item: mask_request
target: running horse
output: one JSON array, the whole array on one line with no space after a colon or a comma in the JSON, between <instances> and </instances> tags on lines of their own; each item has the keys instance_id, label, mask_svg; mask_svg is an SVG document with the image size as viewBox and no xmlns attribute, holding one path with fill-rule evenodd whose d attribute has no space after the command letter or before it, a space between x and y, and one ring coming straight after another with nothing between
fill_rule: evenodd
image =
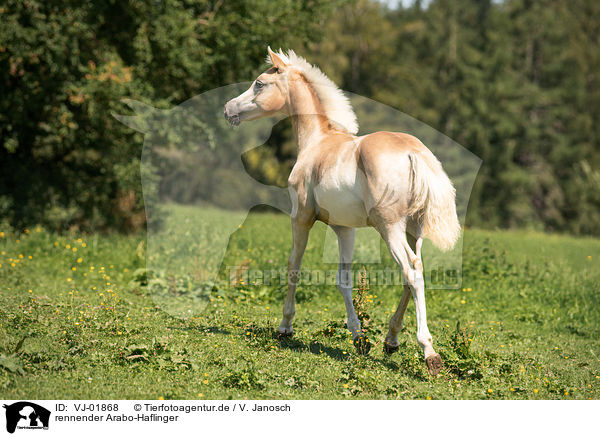
<instances>
[{"instance_id":1,"label":"running horse","mask_svg":"<svg viewBox=\"0 0 600 436\"><path fill-rule=\"evenodd\" d=\"M354 345L359 353L367 354L372 346L361 331L361 325L353 307L351 265L356 227L373 226L384 240L394 260L401 268L404 279L403 293L397 309L389 323L389 330L384 341L384 352L391 353L399 349L398 333L402 330L404 313L411 295L416 307L417 325L417 339L423 350L425 361L430 375L438 374L442 366L441 356L433 349L433 341L427 325L424 281L421 251L423 237L427 237L440 249L447 250L453 247L460 234L460 225L457 218L454 187L436 157L418 138L404 133L381 131L359 136L356 116L347 98L322 71L291 51L273 52L269 47L267 60L271 67L259 76L245 92L225 104L224 115L231 125L281 113L290 117L298 149L297 160L288 179L293 208L291 218L293 243L288 263L288 290L278 331L281 336L293 334L292 321L295 314L295 295L303 255L312 226L318 220L330 226L337 235L340 255L337 284L346 306L348 328L352 334Z\"/></svg>"}]
</instances>

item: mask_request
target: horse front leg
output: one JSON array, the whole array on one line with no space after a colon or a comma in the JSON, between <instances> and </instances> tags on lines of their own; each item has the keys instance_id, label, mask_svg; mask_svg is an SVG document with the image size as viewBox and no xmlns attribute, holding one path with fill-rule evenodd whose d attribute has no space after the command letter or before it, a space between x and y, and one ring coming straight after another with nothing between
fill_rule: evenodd
<instances>
[{"instance_id":1,"label":"horse front leg","mask_svg":"<svg viewBox=\"0 0 600 436\"><path fill-rule=\"evenodd\" d=\"M297 285L300 278L300 271L302 259L306 247L311 226L292 219L292 230L293 240L291 253L288 262L288 270L287 274L288 280L288 290L286 299L283 310L283 317L278 329L279 337L291 336L293 333L292 321L295 314L295 297Z\"/></svg>"},{"instance_id":2,"label":"horse front leg","mask_svg":"<svg viewBox=\"0 0 600 436\"><path fill-rule=\"evenodd\" d=\"M355 229L353 228L331 225L338 238L339 256L339 267L337 275L337 285L345 304L347 315L347 326L352 335L354 344L359 354L366 354L370 351L371 345L363 334L360 321L357 317L353 303L352 293L353 283L351 270L351 266L355 237Z\"/></svg>"}]
</instances>

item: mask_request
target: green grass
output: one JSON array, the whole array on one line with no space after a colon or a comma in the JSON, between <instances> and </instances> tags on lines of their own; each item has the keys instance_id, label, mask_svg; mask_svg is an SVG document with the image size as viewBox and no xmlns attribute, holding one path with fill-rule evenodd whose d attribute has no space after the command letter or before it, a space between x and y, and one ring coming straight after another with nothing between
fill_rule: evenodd
<instances>
[{"instance_id":1,"label":"green grass","mask_svg":"<svg viewBox=\"0 0 600 436\"><path fill-rule=\"evenodd\" d=\"M445 365L439 377L429 377L416 338L414 307L410 303L398 353L388 357L381 351L387 323L401 296L397 286L370 286L365 299L369 338L375 345L368 356L357 356L344 325L345 311L341 297L334 285L299 286L294 338L280 342L273 335L281 316L285 286L230 282L227 265L244 265L251 269L284 269L291 241L288 217L270 214L251 214L230 240L219 279L210 279L216 272L215 262L198 261L199 252L219 257L218 235L209 243L194 236L226 222L228 228L237 227L239 214L174 207L165 234L152 235L149 252L142 236L53 235L40 228L18 235L6 229L0 236L0 398L71 399L161 398L170 399L341 399L600 399L600 278L600 241L526 232L466 230L462 289L427 291L428 324ZM323 263L324 225L315 225L302 267L308 270L335 270L336 266ZM386 253L382 260L384 266L395 267ZM152 271L144 270L148 253ZM357 252L372 249L365 246L358 244ZM382 267L366 264L367 271Z\"/></svg>"}]
</instances>

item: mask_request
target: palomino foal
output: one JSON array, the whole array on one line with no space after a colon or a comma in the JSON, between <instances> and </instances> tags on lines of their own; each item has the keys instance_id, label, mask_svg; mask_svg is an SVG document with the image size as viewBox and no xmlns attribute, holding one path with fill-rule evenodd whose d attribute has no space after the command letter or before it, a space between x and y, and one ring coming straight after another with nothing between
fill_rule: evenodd
<instances>
[{"instance_id":1,"label":"palomino foal","mask_svg":"<svg viewBox=\"0 0 600 436\"><path fill-rule=\"evenodd\" d=\"M373 226L383 237L394 259L402 269L405 285L398 308L391 318L383 347L386 352L397 351L399 344L397 336L402 328L403 316L411 294L415 304L417 319L417 339L423 350L429 372L434 376L441 370L441 357L434 351L431 335L427 326L423 269L421 254L422 236L428 236L440 249L450 249L460 234L455 204L455 190L438 160L417 138L404 133L378 132L358 137L356 117L346 97L322 72L291 51L275 53L268 48L268 59L273 66L258 77L249 89L226 104L224 116L233 125L282 112L290 116L298 146L298 157L289 178L289 187L293 202L292 219L293 244L288 263L288 291L278 332L282 335L292 334L292 320L295 314L295 294L303 254L306 248L309 232L317 219L331 226L338 238L340 259L337 282L347 310L347 324L358 352L367 354L371 346L363 334L352 301L351 263L356 227Z\"/></svg>"}]
</instances>

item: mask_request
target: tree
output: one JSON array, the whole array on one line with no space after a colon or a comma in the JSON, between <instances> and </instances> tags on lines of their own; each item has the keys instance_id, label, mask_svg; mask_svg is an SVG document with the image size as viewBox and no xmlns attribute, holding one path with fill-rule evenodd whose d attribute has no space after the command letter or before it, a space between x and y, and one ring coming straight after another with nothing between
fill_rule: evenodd
<instances>
[{"instance_id":1,"label":"tree","mask_svg":"<svg viewBox=\"0 0 600 436\"><path fill-rule=\"evenodd\" d=\"M263 62L267 45L283 45L293 37L304 39L319 38L321 25L337 2L313 0L279 2L276 8L267 0L234 1L136 0L125 2L84 2L49 0L6 0L0 9L0 217L18 227L39 223L55 229L134 229L143 226L145 221L140 183L140 156L143 138L111 117L111 112L123 112L122 97L142 100L163 108L180 103L200 92L236 81L250 79ZM141 170L152 173L150 166Z\"/></svg>"}]
</instances>

